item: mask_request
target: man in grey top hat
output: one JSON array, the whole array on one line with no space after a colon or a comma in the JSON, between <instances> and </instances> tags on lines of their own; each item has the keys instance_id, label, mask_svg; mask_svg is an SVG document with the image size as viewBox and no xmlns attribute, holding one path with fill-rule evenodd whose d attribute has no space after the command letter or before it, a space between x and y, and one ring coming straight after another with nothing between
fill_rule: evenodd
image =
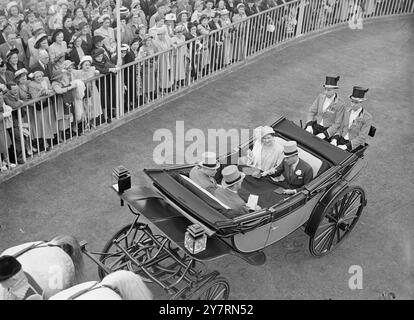
<instances>
[{"instance_id":1,"label":"man in grey top hat","mask_svg":"<svg viewBox=\"0 0 414 320\"><path fill-rule=\"evenodd\" d=\"M217 171L220 166L220 164L217 160L216 154L212 152L206 152L202 154L202 161L197 165L192 168L189 174L190 179L209 192L213 194L217 187L217 183L214 177L216 175Z\"/></svg>"}]
</instances>

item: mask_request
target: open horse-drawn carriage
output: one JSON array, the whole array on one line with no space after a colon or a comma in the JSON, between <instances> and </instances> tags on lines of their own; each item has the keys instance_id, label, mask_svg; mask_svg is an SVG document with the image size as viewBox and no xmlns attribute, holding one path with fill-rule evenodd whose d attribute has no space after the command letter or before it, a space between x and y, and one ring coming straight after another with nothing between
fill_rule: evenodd
<instances>
[{"instance_id":1,"label":"open horse-drawn carriage","mask_svg":"<svg viewBox=\"0 0 414 320\"><path fill-rule=\"evenodd\" d=\"M245 178L241 187L251 193L258 194L261 210L238 216L232 219L227 218L226 211L232 210L188 179L189 172L194 165L177 166L161 169L144 169L145 174L153 181L152 186L137 185L119 194L122 204L126 204L135 217L134 221L117 232L99 253L88 251L83 243L83 252L97 263L100 277L120 269L129 270L138 274L146 281L157 283L174 299L227 299L229 295L229 283L215 271L207 273L203 263L230 254L236 255L252 264L259 265L266 261L263 249L287 236L298 228L302 228L309 237L309 250L313 256L323 256L338 246L354 228L367 202L362 187L349 185L365 166L364 153L368 144L354 152L344 151L312 135L285 118L281 118L272 125L279 141L296 140L300 157L311 165L314 177L312 181L294 195L279 194L272 191L277 187L266 181L260 190L249 190L249 183L255 177ZM239 156L253 145L253 139L220 159L222 169L225 165L237 163ZM195 254L188 244L189 230L191 225L198 225L202 235L192 241L199 241L199 252ZM216 178L218 183L222 178L219 169Z\"/></svg>"}]
</instances>

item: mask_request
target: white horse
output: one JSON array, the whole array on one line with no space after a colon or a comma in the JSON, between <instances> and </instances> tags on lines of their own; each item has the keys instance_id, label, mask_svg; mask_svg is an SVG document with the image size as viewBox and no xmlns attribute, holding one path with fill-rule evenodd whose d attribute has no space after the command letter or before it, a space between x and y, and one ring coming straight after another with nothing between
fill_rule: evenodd
<instances>
[{"instance_id":1,"label":"white horse","mask_svg":"<svg viewBox=\"0 0 414 320\"><path fill-rule=\"evenodd\" d=\"M147 287L139 275L137 275L130 271L121 270L108 274L101 282L91 281L82 283L62 291L51 297L50 300L149 300L153 299L151 291Z\"/></svg>"},{"instance_id":2,"label":"white horse","mask_svg":"<svg viewBox=\"0 0 414 320\"><path fill-rule=\"evenodd\" d=\"M68 236L57 236L48 242L40 241L25 243L5 250L0 256L7 255L15 255L17 259L21 264L23 270L31 276L44 291L44 298L46 299L60 291L81 282L83 274L83 259L81 249L78 242L74 237ZM4 288L0 285L0 300L5 298Z\"/></svg>"}]
</instances>

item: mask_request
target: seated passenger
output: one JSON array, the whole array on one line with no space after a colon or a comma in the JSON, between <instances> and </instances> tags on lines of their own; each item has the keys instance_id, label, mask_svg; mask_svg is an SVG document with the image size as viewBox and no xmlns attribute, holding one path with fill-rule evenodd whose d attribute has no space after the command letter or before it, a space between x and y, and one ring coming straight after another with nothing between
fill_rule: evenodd
<instances>
[{"instance_id":1,"label":"seated passenger","mask_svg":"<svg viewBox=\"0 0 414 320\"><path fill-rule=\"evenodd\" d=\"M247 158L241 158L240 164L245 164L259 169L265 171L279 165L283 160L283 147L278 143L273 135L275 134L273 128L267 126L263 126L255 129L255 136L256 140L254 143L252 151L248 150L247 154Z\"/></svg>"},{"instance_id":2,"label":"seated passenger","mask_svg":"<svg viewBox=\"0 0 414 320\"><path fill-rule=\"evenodd\" d=\"M278 177L283 174L284 178L284 181L279 183L283 188L287 188L284 191L285 194L294 194L306 184L312 180L313 176L313 171L311 167L308 163L303 160L299 158L298 153L297 145L296 141L287 141L284 146L284 160L277 168L273 168L269 170L262 173L262 176Z\"/></svg>"},{"instance_id":3,"label":"seated passenger","mask_svg":"<svg viewBox=\"0 0 414 320\"><path fill-rule=\"evenodd\" d=\"M241 215L248 213L249 209L244 201L238 194L238 190L240 190L245 174L239 171L236 165L229 165L223 169L221 173L223 177L222 186L224 188L217 188L214 193L214 196L229 207ZM260 210L259 205L254 209ZM228 218L235 218L233 216Z\"/></svg>"},{"instance_id":4,"label":"seated passenger","mask_svg":"<svg viewBox=\"0 0 414 320\"><path fill-rule=\"evenodd\" d=\"M307 122L305 129L319 138L329 140L337 131L342 121L344 109L344 102L339 97L337 93L338 86L337 83L341 77L331 77L327 76L324 88L324 92L318 95L318 96L311 106L308 113Z\"/></svg>"},{"instance_id":5,"label":"seated passenger","mask_svg":"<svg viewBox=\"0 0 414 320\"><path fill-rule=\"evenodd\" d=\"M217 169L220 167L220 163L217 160L216 154L212 152L206 152L202 154L202 161L197 165L192 168L189 174L190 179L209 192L213 194L217 187L217 183L214 177L217 173Z\"/></svg>"},{"instance_id":6,"label":"seated passenger","mask_svg":"<svg viewBox=\"0 0 414 320\"><path fill-rule=\"evenodd\" d=\"M341 124L332 140L331 144L336 145L341 149L350 151L361 145L364 146L372 124L372 116L363 107L362 102L366 101L365 94L369 89L365 89L361 87L354 87L352 95L350 96L351 102L351 106L347 107L344 113L343 119Z\"/></svg>"}]
</instances>

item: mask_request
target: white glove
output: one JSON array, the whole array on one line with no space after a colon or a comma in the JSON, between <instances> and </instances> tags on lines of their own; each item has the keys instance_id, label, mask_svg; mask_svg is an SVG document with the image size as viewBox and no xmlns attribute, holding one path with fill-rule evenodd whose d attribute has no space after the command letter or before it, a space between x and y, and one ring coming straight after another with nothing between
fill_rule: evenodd
<instances>
[{"instance_id":1,"label":"white glove","mask_svg":"<svg viewBox=\"0 0 414 320\"><path fill-rule=\"evenodd\" d=\"M346 150L347 149L346 145L338 145L338 149L339 148L343 150Z\"/></svg>"},{"instance_id":2,"label":"white glove","mask_svg":"<svg viewBox=\"0 0 414 320\"><path fill-rule=\"evenodd\" d=\"M260 174L262 175L260 176L264 177L268 175L271 175L275 173L275 168L270 168L272 169L266 170Z\"/></svg>"},{"instance_id":3,"label":"white glove","mask_svg":"<svg viewBox=\"0 0 414 320\"><path fill-rule=\"evenodd\" d=\"M324 133L320 133L316 135L317 137L321 139L325 139L325 137L326 137Z\"/></svg>"},{"instance_id":4,"label":"white glove","mask_svg":"<svg viewBox=\"0 0 414 320\"><path fill-rule=\"evenodd\" d=\"M291 195L292 194L296 194L296 189L286 189L282 192L285 194Z\"/></svg>"},{"instance_id":5,"label":"white glove","mask_svg":"<svg viewBox=\"0 0 414 320\"><path fill-rule=\"evenodd\" d=\"M334 138L331 142L332 145L337 146L337 140L335 139Z\"/></svg>"},{"instance_id":6,"label":"white glove","mask_svg":"<svg viewBox=\"0 0 414 320\"><path fill-rule=\"evenodd\" d=\"M313 134L313 128L310 126L309 125L306 129L306 131L312 134Z\"/></svg>"}]
</instances>

